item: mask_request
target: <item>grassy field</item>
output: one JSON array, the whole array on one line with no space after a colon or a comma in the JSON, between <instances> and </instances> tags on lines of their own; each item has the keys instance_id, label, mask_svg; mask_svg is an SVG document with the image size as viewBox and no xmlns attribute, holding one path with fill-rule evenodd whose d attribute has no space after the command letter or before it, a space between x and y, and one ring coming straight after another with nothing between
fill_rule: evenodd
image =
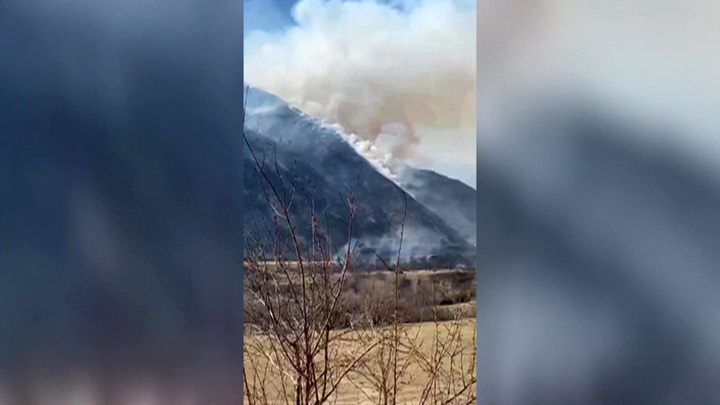
<instances>
[{"instance_id":1,"label":"grassy field","mask_svg":"<svg viewBox=\"0 0 720 405\"><path fill-rule=\"evenodd\" d=\"M440 403L430 399L433 395L442 397L444 402L459 393L457 399L447 404L476 403L468 402L466 394L474 393L476 388L474 383L467 385L469 378L475 374L475 336L476 324L475 319L465 319L459 321L406 324L401 326L401 346L413 346L418 352L413 355L413 350L404 350L399 356L399 362L405 366L399 381L397 404L420 404L424 391L428 399L426 403L431 404ZM335 395L331 397L329 403L340 405L361 404L368 405L381 403L379 383L382 358L382 345L366 355L366 359L358 368L357 372L351 372L341 382ZM283 404L288 403L283 398L283 379L273 361L278 361L267 355L270 346L264 337L246 337L246 355L245 362L248 381L262 384L270 404ZM344 361L363 351L363 347L379 340L389 333L389 327L373 331L335 331L339 336L333 349L337 366L341 367ZM420 359L431 359L435 357L439 358L435 372L445 376L434 388L428 385L433 366ZM442 355L442 348L438 348L438 342L447 345L451 339L456 356ZM376 376L370 375L374 369ZM245 404L251 404L246 398Z\"/></svg>"},{"instance_id":2,"label":"grassy field","mask_svg":"<svg viewBox=\"0 0 720 405\"><path fill-rule=\"evenodd\" d=\"M310 263L302 276L296 263L283 263L282 268L263 262L252 269L262 283L246 284L245 366L246 404L251 405L292 404L296 395L306 399L301 403L354 404L475 404L475 269L416 270L397 273L391 271L373 271L353 272L341 278L335 271L317 273ZM337 306L324 307L325 291L342 291ZM298 377L302 387L311 386L312 395L294 393ZM318 391L320 396L332 391L332 396L323 402L316 399ZM308 354L309 348L318 348L314 354ZM299 309L303 306L310 309L305 313Z\"/></svg>"}]
</instances>

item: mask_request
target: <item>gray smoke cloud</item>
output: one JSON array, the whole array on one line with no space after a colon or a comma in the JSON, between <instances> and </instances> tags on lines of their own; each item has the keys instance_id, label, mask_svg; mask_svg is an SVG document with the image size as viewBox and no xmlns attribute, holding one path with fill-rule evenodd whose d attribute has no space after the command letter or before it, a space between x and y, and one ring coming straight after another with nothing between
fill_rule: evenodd
<instances>
[{"instance_id":1,"label":"gray smoke cloud","mask_svg":"<svg viewBox=\"0 0 720 405\"><path fill-rule=\"evenodd\" d=\"M310 115L340 126L345 133L371 143L377 148L376 155L384 159L418 159L423 162L433 160L433 148L439 144L452 145L453 159L474 166L474 139L476 120L476 18L474 2L446 0L405 2L399 7L372 1L349 2L314 0L301 0L292 10L296 26L277 34L253 31L245 40L244 78L248 83L276 94ZM429 148L422 146L428 140Z\"/></svg>"}]
</instances>

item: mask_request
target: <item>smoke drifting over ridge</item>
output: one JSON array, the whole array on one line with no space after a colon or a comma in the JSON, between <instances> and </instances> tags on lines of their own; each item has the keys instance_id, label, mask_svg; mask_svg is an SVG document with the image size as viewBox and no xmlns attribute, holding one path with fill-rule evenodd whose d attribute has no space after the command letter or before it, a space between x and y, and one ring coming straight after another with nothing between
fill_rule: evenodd
<instances>
[{"instance_id":1,"label":"smoke drifting over ridge","mask_svg":"<svg viewBox=\"0 0 720 405\"><path fill-rule=\"evenodd\" d=\"M310 115L341 127L344 133L356 136L362 148L381 160L432 160L422 148L421 140L441 136L446 144L455 145L454 158L471 163L474 172L475 147L456 147L470 141L474 145L476 117L476 14L474 5L451 0L421 1L401 9L372 1L350 2L315 0L301 0L291 12L297 25L279 34L255 31L245 39L244 78L250 84L276 94Z\"/></svg>"}]
</instances>

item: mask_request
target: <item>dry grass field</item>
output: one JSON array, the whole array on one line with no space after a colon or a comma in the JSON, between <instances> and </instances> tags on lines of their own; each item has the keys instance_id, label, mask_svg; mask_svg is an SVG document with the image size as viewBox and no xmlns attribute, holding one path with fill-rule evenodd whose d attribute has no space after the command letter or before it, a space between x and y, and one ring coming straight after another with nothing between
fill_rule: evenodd
<instances>
[{"instance_id":1,"label":"dry grass field","mask_svg":"<svg viewBox=\"0 0 720 405\"><path fill-rule=\"evenodd\" d=\"M303 366L303 373L324 378L329 382L315 382L311 384L316 391L333 393L323 400L305 400L301 403L346 404L475 404L475 386L475 270L442 270L408 271L396 274L390 271L356 272L349 277L343 287L341 316L326 338L296 335L297 346L266 327L253 330L254 325L246 324L245 349L245 403L249 405L294 404L298 395L292 389L297 386L298 365L303 363L287 355L304 353L303 341L323 346L324 355L314 354L310 366ZM265 295L265 301L272 301L277 311L286 303L275 296L294 293L285 282L277 282L275 295ZM302 323L297 316L291 317L280 311L277 316L286 321ZM306 287L311 290L322 278L307 279ZM246 294L246 310L259 303L250 301L251 294ZM300 279L290 275L293 285L300 286ZM320 328L314 327L312 333L323 333ZM295 335L292 329L284 334ZM268 309L260 304L261 311Z\"/></svg>"},{"instance_id":2,"label":"dry grass field","mask_svg":"<svg viewBox=\"0 0 720 405\"><path fill-rule=\"evenodd\" d=\"M475 384L471 379L475 374L475 346L476 320L472 318L455 321L433 322L405 324L400 327L400 346L404 347L399 356L399 363L404 367L398 383L397 404L445 403L450 404L474 404ZM277 365L278 357L272 355L267 338L259 336L245 337L245 361L248 383L262 385L265 392L267 404L291 404L290 394L282 391L288 384L288 376L281 376ZM380 371L383 364L383 346L379 345L365 355L365 360L340 383L335 394L328 399L327 404L346 405L355 404L370 405L383 403L380 387L382 376ZM344 330L333 332L338 335L331 352L336 355L329 360L338 368L342 368L353 357L365 351L366 347L384 339L390 332L391 326L377 330L360 332ZM442 375L434 385L430 383L433 372ZM251 401L246 397L245 404L252 405ZM436 364L431 364L434 357L438 358Z\"/></svg>"}]
</instances>

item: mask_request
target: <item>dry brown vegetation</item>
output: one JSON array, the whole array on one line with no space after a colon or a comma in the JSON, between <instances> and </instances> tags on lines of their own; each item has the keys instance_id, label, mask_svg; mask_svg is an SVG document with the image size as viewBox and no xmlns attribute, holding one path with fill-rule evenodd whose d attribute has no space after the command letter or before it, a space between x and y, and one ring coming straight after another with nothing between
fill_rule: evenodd
<instances>
[{"instance_id":1,"label":"dry brown vegetation","mask_svg":"<svg viewBox=\"0 0 720 405\"><path fill-rule=\"evenodd\" d=\"M304 282L280 263L276 266L263 268L275 275L266 274L267 284L247 286L245 353L245 404L475 404L475 362L474 277L468 278L468 271L410 272L403 274L385 272L350 274L324 272L322 267L308 266ZM249 273L263 271L260 267L245 269ZM312 308L312 312L303 313L302 307Z\"/></svg>"},{"instance_id":2,"label":"dry brown vegetation","mask_svg":"<svg viewBox=\"0 0 720 405\"><path fill-rule=\"evenodd\" d=\"M401 367L397 380L396 401L392 395L394 383L387 365L391 352L393 331L390 327L378 330L356 331L344 330L334 331L330 351L330 368L340 369L362 354L364 359L341 380L335 392L325 401L329 404L382 404L386 403L407 404L475 404L475 343L476 323L474 319L459 319L454 321L407 324L401 325L398 361ZM281 357L273 355L272 345L267 337L255 335L245 337L246 394L245 404L281 404L296 403L292 395L285 396L293 380L281 371L285 366ZM375 345L372 351L365 353L364 349L369 345Z\"/></svg>"}]
</instances>

